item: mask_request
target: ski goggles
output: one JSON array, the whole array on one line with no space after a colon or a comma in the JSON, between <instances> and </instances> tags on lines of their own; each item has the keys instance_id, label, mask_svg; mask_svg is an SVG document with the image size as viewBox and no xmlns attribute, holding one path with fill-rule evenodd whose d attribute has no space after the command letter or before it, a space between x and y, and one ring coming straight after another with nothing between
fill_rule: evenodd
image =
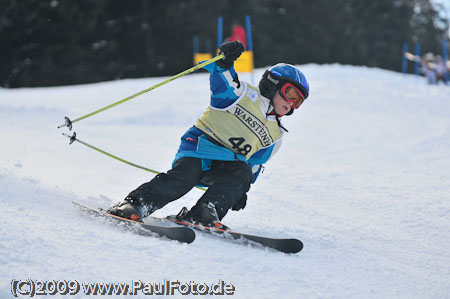
<instances>
[{"instance_id":1,"label":"ski goggles","mask_svg":"<svg viewBox=\"0 0 450 299\"><path fill-rule=\"evenodd\" d=\"M300 107L299 106L304 102L305 98L302 92L290 82L285 82L282 86L280 90L280 93L283 98L288 102L292 102L295 110L296 109Z\"/></svg>"}]
</instances>

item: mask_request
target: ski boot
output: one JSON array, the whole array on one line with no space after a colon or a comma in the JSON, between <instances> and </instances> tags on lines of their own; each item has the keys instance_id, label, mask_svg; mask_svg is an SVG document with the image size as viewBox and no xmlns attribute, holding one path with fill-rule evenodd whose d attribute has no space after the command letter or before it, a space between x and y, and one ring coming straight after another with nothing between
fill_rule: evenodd
<instances>
[{"instance_id":1,"label":"ski boot","mask_svg":"<svg viewBox=\"0 0 450 299\"><path fill-rule=\"evenodd\" d=\"M215 206L213 203L200 202L195 205L190 211L184 206L181 211L177 214L176 219L180 221L184 221L203 226L203 227L208 228L213 228L222 230L226 230L230 229L221 223Z\"/></svg>"},{"instance_id":2,"label":"ski boot","mask_svg":"<svg viewBox=\"0 0 450 299\"><path fill-rule=\"evenodd\" d=\"M139 222L143 222L142 219L142 214L140 206L140 203L139 203L132 199L128 197L125 200L113 206L107 210L107 213L124 218Z\"/></svg>"}]
</instances>

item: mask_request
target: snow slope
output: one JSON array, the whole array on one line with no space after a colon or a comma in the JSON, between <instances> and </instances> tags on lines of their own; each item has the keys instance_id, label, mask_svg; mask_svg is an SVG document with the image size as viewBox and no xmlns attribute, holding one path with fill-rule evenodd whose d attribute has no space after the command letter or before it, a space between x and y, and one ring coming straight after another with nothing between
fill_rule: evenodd
<instances>
[{"instance_id":1,"label":"snow slope","mask_svg":"<svg viewBox=\"0 0 450 299\"><path fill-rule=\"evenodd\" d=\"M95 207L107 207L121 200L133 189L154 175L118 162L76 143L71 145L56 127L62 123L64 116L76 118L161 82L164 78L151 78L52 88L0 89L0 199L2 210L0 220L0 298L12 298L10 290L12 279L55 280L76 280L80 282L129 282L138 280L157 283L165 280L213 284L222 280L235 286L235 298L447 298L450 290L450 88L446 86L428 86L424 79L373 68L332 65L303 65L302 69L310 82L311 96L294 115L282 120L289 131L280 150L250 191L246 210L228 213L224 222L236 230L273 236L290 236L300 238L306 246L300 254L292 255L235 244L198 234L195 242L189 245L136 235L81 214L70 205L73 200ZM183 77L117 107L73 125L80 139L137 164L163 171L169 169L181 136L209 104L208 74L198 73ZM183 198L154 213L158 216L175 213L183 206L192 206L203 191L194 190ZM255 79L263 74L261 69L256 71ZM241 79L251 80L244 74Z\"/></svg>"}]
</instances>

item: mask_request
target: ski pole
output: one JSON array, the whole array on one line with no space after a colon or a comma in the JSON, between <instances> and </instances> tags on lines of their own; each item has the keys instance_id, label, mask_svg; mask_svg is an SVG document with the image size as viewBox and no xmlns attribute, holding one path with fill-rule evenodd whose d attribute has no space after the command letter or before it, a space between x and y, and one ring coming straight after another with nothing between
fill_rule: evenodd
<instances>
[{"instance_id":1,"label":"ski pole","mask_svg":"<svg viewBox=\"0 0 450 299\"><path fill-rule=\"evenodd\" d=\"M224 58L224 54L222 54L204 62L173 76L166 80L148 88L128 97L109 105L90 113L73 120L71 120L67 117L65 117L65 123L59 126L58 125L58 129L66 126L71 130L72 128L72 124L102 112L116 106L121 104L159 87L168 83L178 78L193 72L207 65Z\"/></svg>"},{"instance_id":2,"label":"ski pole","mask_svg":"<svg viewBox=\"0 0 450 299\"><path fill-rule=\"evenodd\" d=\"M62 135L69 138L70 139L69 144L71 144L76 141L77 142L86 146L92 149L101 153L114 159L129 165L155 174L160 174L161 172L141 166L137 164L128 161L109 153L89 144L81 140L76 137L76 132L74 132L72 136L69 135L65 133L62 133ZM201 187L195 187L201 190L206 191L206 189Z\"/></svg>"}]
</instances>

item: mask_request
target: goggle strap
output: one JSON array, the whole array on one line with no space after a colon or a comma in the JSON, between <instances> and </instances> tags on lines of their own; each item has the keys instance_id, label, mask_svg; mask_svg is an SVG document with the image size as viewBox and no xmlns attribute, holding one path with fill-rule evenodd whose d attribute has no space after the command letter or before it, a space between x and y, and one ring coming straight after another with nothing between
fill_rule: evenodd
<instances>
[{"instance_id":1,"label":"goggle strap","mask_svg":"<svg viewBox=\"0 0 450 299\"><path fill-rule=\"evenodd\" d=\"M277 80L270 75L273 74L268 71L266 71L266 78L278 87L278 85L280 82L280 80Z\"/></svg>"},{"instance_id":2,"label":"goggle strap","mask_svg":"<svg viewBox=\"0 0 450 299\"><path fill-rule=\"evenodd\" d=\"M264 77L266 78L276 86L276 89L281 90L284 84L289 83L291 83L300 93L300 94L303 98L304 101L305 97L305 96L302 91L298 88L291 82L288 80L284 79L282 80L278 79L278 80L273 77L274 75L270 71L266 70L263 76Z\"/></svg>"}]
</instances>

